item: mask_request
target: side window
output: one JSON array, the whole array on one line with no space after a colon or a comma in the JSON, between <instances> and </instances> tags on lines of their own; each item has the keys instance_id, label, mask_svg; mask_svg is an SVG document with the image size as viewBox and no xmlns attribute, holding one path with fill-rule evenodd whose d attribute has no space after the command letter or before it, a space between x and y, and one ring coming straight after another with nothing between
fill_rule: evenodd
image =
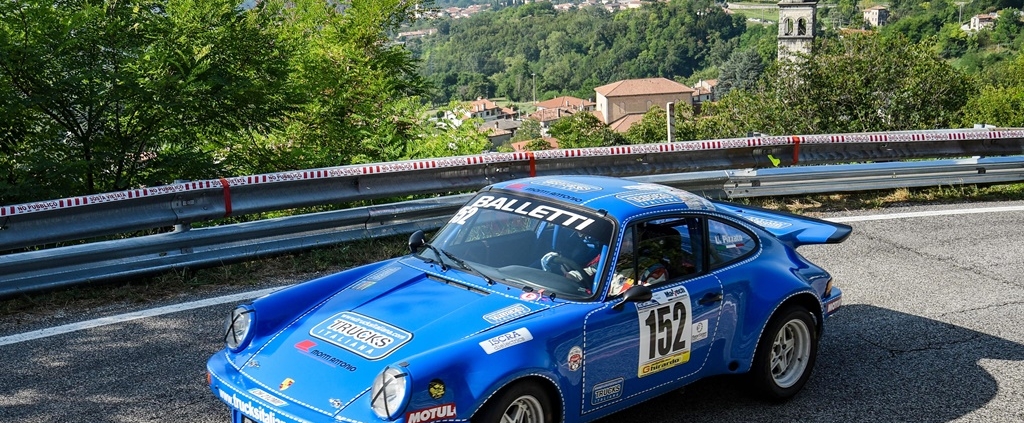
<instances>
[{"instance_id":1,"label":"side window","mask_svg":"<svg viewBox=\"0 0 1024 423\"><path fill-rule=\"evenodd\" d=\"M644 222L627 228L623 240L613 279L611 295L618 295L637 283L653 286L687 277L702 272L701 246L704 244L701 240L702 226L699 218L679 218Z\"/></svg>"},{"instance_id":2,"label":"side window","mask_svg":"<svg viewBox=\"0 0 1024 423\"><path fill-rule=\"evenodd\" d=\"M746 256L756 249L756 242L747 232L729 223L716 220L709 220L708 224L710 249L709 253L710 257L710 262L712 267L720 267L729 263L733 262Z\"/></svg>"}]
</instances>

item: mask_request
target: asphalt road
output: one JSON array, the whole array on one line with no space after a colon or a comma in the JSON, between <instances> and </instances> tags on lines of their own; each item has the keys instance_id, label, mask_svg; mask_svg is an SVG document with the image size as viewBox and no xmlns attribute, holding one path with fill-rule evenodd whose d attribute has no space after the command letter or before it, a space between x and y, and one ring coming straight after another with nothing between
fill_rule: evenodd
<instances>
[{"instance_id":1,"label":"asphalt road","mask_svg":"<svg viewBox=\"0 0 1024 423\"><path fill-rule=\"evenodd\" d=\"M717 378L700 382L610 417L602 422L836 422L1024 422L1024 265L1024 211L1003 212L854 222L853 236L841 245L806 247L800 252L832 272L844 292L844 306L825 331L815 373L803 392L790 402L774 405L749 398L732 378ZM227 303L0 346L0 422L226 422L228 409L210 394L203 380L206 359L223 346L219 340L223 317L233 305ZM75 311L43 321L12 318L0 319L0 337L132 310L124 308ZM980 207L1022 206L1022 202L892 209L883 213Z\"/></svg>"}]
</instances>

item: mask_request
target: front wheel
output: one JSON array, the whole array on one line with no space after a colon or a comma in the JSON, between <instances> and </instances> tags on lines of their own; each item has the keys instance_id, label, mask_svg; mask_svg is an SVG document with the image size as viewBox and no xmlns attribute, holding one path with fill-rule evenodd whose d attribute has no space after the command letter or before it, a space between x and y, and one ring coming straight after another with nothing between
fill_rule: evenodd
<instances>
[{"instance_id":1,"label":"front wheel","mask_svg":"<svg viewBox=\"0 0 1024 423\"><path fill-rule=\"evenodd\" d=\"M808 380L813 369L818 351L818 336L815 317L803 307L795 307L784 310L771 320L758 346L750 376L757 394L771 400L786 400L797 394Z\"/></svg>"},{"instance_id":2,"label":"front wheel","mask_svg":"<svg viewBox=\"0 0 1024 423\"><path fill-rule=\"evenodd\" d=\"M523 381L506 388L490 399L480 412L472 418L472 423L549 423L553 421L553 414L551 399L543 388L535 382L529 381Z\"/></svg>"}]
</instances>

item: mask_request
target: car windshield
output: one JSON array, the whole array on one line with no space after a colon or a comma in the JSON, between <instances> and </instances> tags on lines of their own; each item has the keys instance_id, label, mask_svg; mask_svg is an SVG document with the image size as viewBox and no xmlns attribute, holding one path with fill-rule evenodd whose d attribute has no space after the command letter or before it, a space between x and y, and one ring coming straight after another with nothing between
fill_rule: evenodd
<instances>
[{"instance_id":1,"label":"car windshield","mask_svg":"<svg viewBox=\"0 0 1024 423\"><path fill-rule=\"evenodd\" d=\"M440 251L469 263L473 269L484 274L498 282L517 287L546 296L552 294L558 297L577 300L593 297L599 282L595 277L603 267L613 226L611 221L592 212L549 201L503 193L485 193L477 196L458 211L435 236L431 244ZM421 254L437 255L427 250Z\"/></svg>"}]
</instances>

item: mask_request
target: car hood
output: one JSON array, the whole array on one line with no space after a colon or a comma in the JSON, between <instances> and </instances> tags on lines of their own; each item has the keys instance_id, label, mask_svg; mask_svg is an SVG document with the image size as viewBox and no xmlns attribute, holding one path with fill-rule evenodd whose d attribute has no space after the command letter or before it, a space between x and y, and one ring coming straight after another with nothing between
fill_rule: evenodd
<instances>
[{"instance_id":1,"label":"car hood","mask_svg":"<svg viewBox=\"0 0 1024 423\"><path fill-rule=\"evenodd\" d=\"M475 280L476 276L451 269L439 276L429 275L419 268L418 259L407 259L394 262L357 281L304 314L262 346L239 371L286 401L303 404L330 415L352 402L371 386L372 381L386 366L404 358L441 346L548 308L554 303L524 301L515 296L503 294L504 286L492 291L464 281Z\"/></svg>"}]
</instances>

